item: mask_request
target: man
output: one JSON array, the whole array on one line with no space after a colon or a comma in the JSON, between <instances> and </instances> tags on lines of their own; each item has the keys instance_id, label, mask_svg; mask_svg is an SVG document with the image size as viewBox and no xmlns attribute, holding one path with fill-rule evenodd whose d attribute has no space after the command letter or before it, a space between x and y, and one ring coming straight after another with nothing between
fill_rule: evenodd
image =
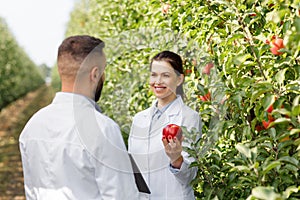
<instances>
[{"instance_id":1,"label":"man","mask_svg":"<svg viewBox=\"0 0 300 200\"><path fill-rule=\"evenodd\" d=\"M37 112L26 125L19 138L24 175L26 199L47 199L51 200L70 199L88 200L95 199L138 199L138 193L128 155L118 125L109 118L100 113L96 103L100 97L104 79L104 71L106 60L103 50L104 44L101 40L88 36L73 36L64 40L58 50L57 65L62 84L61 92L57 93L51 104Z\"/></svg>"}]
</instances>

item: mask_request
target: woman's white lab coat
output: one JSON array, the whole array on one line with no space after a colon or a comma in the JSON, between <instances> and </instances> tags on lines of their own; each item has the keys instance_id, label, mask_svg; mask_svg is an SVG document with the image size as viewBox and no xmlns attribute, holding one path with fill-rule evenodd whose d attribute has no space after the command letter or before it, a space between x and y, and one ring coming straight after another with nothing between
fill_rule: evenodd
<instances>
[{"instance_id":1,"label":"woman's white lab coat","mask_svg":"<svg viewBox=\"0 0 300 200\"><path fill-rule=\"evenodd\" d=\"M198 113L184 104L180 96L177 97L177 98L161 116L159 120L150 128L152 116L155 109L156 102L149 108L136 114L134 117L128 142L129 153L132 154L146 181L150 189L151 193L150 195L142 194L142 199L161 200L188 200L195 199L193 190L189 183L195 178L197 171L197 167L190 168L189 166L193 159L189 157L186 152L182 152L184 161L180 169L175 169L170 166L169 157L166 155L162 141L162 129L168 124L176 124L181 126L185 126L189 130L193 127L197 129L201 133L201 119ZM189 145L184 143L183 142L183 146Z\"/></svg>"}]
</instances>

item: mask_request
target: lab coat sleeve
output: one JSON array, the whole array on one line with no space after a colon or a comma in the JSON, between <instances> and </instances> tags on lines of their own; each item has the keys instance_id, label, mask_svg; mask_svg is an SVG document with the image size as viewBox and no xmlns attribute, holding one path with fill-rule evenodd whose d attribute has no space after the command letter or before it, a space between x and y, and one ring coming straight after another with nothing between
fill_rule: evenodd
<instances>
[{"instance_id":1,"label":"lab coat sleeve","mask_svg":"<svg viewBox=\"0 0 300 200\"><path fill-rule=\"evenodd\" d=\"M171 166L171 163L169 166L171 173L173 173L177 180L182 184L190 184L191 181L196 177L198 169L197 167L190 167L191 163L195 160L192 156L191 158L188 153L183 151L182 154L183 158L183 162L180 169L176 169ZM199 133L199 137L201 137L202 131L201 133L202 125L201 119L198 113L194 112L192 114L190 113L186 113L188 114L183 113L184 118L183 119L183 126L188 127L186 128L190 131L192 128L196 128L197 132ZM190 146L190 144L183 144L183 146ZM184 117L187 116L189 117Z\"/></svg>"},{"instance_id":2,"label":"lab coat sleeve","mask_svg":"<svg viewBox=\"0 0 300 200\"><path fill-rule=\"evenodd\" d=\"M191 161L191 159L190 158L186 158L186 156L183 156L183 162L180 169L174 169L170 163L169 168L171 172L181 184L185 185L190 184L191 181L196 177L197 171L198 170L197 167L190 167ZM182 153L185 154L185 152Z\"/></svg>"},{"instance_id":3,"label":"lab coat sleeve","mask_svg":"<svg viewBox=\"0 0 300 200\"><path fill-rule=\"evenodd\" d=\"M107 126L103 131L104 138L102 137L103 141L99 141L98 149L95 149L92 153L95 155L92 155L91 159L95 166L95 175L98 187L101 193L102 199L106 200L117 199L138 199L138 190L136 186L133 173L132 168L126 148L123 140L121 134L119 127L115 124L111 124L111 126Z\"/></svg>"}]
</instances>

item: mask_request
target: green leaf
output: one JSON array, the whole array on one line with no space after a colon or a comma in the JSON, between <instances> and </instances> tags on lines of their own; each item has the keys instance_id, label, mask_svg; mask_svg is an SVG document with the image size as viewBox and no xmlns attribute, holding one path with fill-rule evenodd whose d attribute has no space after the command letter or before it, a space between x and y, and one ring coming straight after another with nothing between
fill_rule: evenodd
<instances>
[{"instance_id":1,"label":"green leaf","mask_svg":"<svg viewBox=\"0 0 300 200\"><path fill-rule=\"evenodd\" d=\"M270 123L269 127L273 126L277 124L290 123L291 121L291 119L287 118L279 118L275 120L275 121Z\"/></svg>"},{"instance_id":2,"label":"green leaf","mask_svg":"<svg viewBox=\"0 0 300 200\"><path fill-rule=\"evenodd\" d=\"M278 11L274 10L274 11L267 13L266 18L267 21L273 21L275 23L279 23L280 21L280 17Z\"/></svg>"},{"instance_id":3,"label":"green leaf","mask_svg":"<svg viewBox=\"0 0 300 200\"><path fill-rule=\"evenodd\" d=\"M251 150L243 144L239 143L236 145L236 148L237 150L248 158L251 158Z\"/></svg>"},{"instance_id":4,"label":"green leaf","mask_svg":"<svg viewBox=\"0 0 300 200\"><path fill-rule=\"evenodd\" d=\"M300 30L300 18L298 17L296 17L294 21L294 25L296 28L296 30L299 34Z\"/></svg>"},{"instance_id":5,"label":"green leaf","mask_svg":"<svg viewBox=\"0 0 300 200\"><path fill-rule=\"evenodd\" d=\"M287 68L284 69L279 71L275 76L276 81L280 84L284 84L283 83L285 79L285 74L287 70Z\"/></svg>"},{"instance_id":6,"label":"green leaf","mask_svg":"<svg viewBox=\"0 0 300 200\"><path fill-rule=\"evenodd\" d=\"M296 105L298 106L294 106L292 109L292 116L296 116L300 115L300 105Z\"/></svg>"},{"instance_id":7,"label":"green leaf","mask_svg":"<svg viewBox=\"0 0 300 200\"><path fill-rule=\"evenodd\" d=\"M297 166L290 164L286 164L282 167L281 171L285 170L286 172L288 170L290 172L290 176L294 177L295 175L296 177L299 169Z\"/></svg>"},{"instance_id":8,"label":"green leaf","mask_svg":"<svg viewBox=\"0 0 300 200\"><path fill-rule=\"evenodd\" d=\"M299 105L300 95L298 95L298 96L294 98L293 102L293 106L298 106Z\"/></svg>"},{"instance_id":9,"label":"green leaf","mask_svg":"<svg viewBox=\"0 0 300 200\"><path fill-rule=\"evenodd\" d=\"M300 188L295 186L291 186L287 188L283 193L283 197L286 199L288 199L292 193L298 193L299 189Z\"/></svg>"},{"instance_id":10,"label":"green leaf","mask_svg":"<svg viewBox=\"0 0 300 200\"><path fill-rule=\"evenodd\" d=\"M265 174L268 173L268 172L276 167L280 166L281 164L281 162L279 161L272 161L271 163L266 166L263 170L264 175Z\"/></svg>"},{"instance_id":11,"label":"green leaf","mask_svg":"<svg viewBox=\"0 0 300 200\"><path fill-rule=\"evenodd\" d=\"M265 110L269 108L269 106L271 106L275 101L275 95L267 94L265 98L263 100L263 106Z\"/></svg>"},{"instance_id":12,"label":"green leaf","mask_svg":"<svg viewBox=\"0 0 300 200\"><path fill-rule=\"evenodd\" d=\"M283 156L285 157L281 157L281 158L277 160L287 162L292 164L296 166L299 164L299 161L296 159L292 157L288 156Z\"/></svg>"},{"instance_id":13,"label":"green leaf","mask_svg":"<svg viewBox=\"0 0 300 200\"><path fill-rule=\"evenodd\" d=\"M277 113L278 113L282 115L286 115L290 116L291 114L291 112L284 108L280 109L276 109L272 112Z\"/></svg>"},{"instance_id":14,"label":"green leaf","mask_svg":"<svg viewBox=\"0 0 300 200\"><path fill-rule=\"evenodd\" d=\"M252 55L250 54L242 54L244 55L239 55L235 57L234 58L233 60L234 64L239 65L243 64L247 59L252 58Z\"/></svg>"},{"instance_id":15,"label":"green leaf","mask_svg":"<svg viewBox=\"0 0 300 200\"><path fill-rule=\"evenodd\" d=\"M247 167L243 165L241 165L233 167L239 171L250 172L250 171L249 167Z\"/></svg>"},{"instance_id":16,"label":"green leaf","mask_svg":"<svg viewBox=\"0 0 300 200\"><path fill-rule=\"evenodd\" d=\"M258 99L258 97L259 97L264 94L267 93L271 92L273 89L273 84L269 82L264 81L266 82L261 82L256 84L253 92L251 98L251 103L252 103Z\"/></svg>"},{"instance_id":17,"label":"green leaf","mask_svg":"<svg viewBox=\"0 0 300 200\"><path fill-rule=\"evenodd\" d=\"M293 135L297 133L300 133L300 129L293 129L290 131L290 135Z\"/></svg>"},{"instance_id":18,"label":"green leaf","mask_svg":"<svg viewBox=\"0 0 300 200\"><path fill-rule=\"evenodd\" d=\"M266 187L258 186L260 187L253 188L252 191L252 196L253 196L260 199L265 200L275 200L280 199L280 195L275 192L273 187Z\"/></svg>"}]
</instances>

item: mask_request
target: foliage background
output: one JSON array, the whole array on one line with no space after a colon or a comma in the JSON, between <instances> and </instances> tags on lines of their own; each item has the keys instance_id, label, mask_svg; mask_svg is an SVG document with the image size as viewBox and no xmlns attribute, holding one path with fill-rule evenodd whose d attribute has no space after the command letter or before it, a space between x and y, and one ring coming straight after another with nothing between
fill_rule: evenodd
<instances>
[{"instance_id":1,"label":"foliage background","mask_svg":"<svg viewBox=\"0 0 300 200\"><path fill-rule=\"evenodd\" d=\"M300 36L300 1L279 0L275 1L265 0L261 1L255 0L236 1L216 0L199 1L195 0L171 0L167 1L151 0L146 1L126 0L103 1L99 0L81 0L73 10L66 35L87 34L102 38L106 43L106 52L108 59L105 88L99 104L106 114L113 118L120 125L125 141L129 133L132 116L137 112L148 107L154 98L147 86L148 78L149 59L157 52L168 49L178 52L184 59L186 74L185 82L186 104L199 112L203 121L203 138L198 142L194 142L189 151L191 155L197 158L195 164L200 168L197 177L192 183L198 199L300 199L299 158L300 108L299 104L300 94L300 68L299 64ZM270 50L270 44L275 37L283 38L285 47L281 49L282 55L273 55ZM214 64L209 75L201 72L210 61ZM210 92L210 101L203 101L200 97ZM263 122L272 122L268 127L263 127ZM266 110L272 105L274 109L270 113Z\"/></svg>"},{"instance_id":2,"label":"foliage background","mask_svg":"<svg viewBox=\"0 0 300 200\"><path fill-rule=\"evenodd\" d=\"M39 87L44 81L40 72L36 65L32 62L28 55L25 52L18 44L16 40L10 31L4 19L0 18L0 110L13 101L24 95L29 92Z\"/></svg>"}]
</instances>

